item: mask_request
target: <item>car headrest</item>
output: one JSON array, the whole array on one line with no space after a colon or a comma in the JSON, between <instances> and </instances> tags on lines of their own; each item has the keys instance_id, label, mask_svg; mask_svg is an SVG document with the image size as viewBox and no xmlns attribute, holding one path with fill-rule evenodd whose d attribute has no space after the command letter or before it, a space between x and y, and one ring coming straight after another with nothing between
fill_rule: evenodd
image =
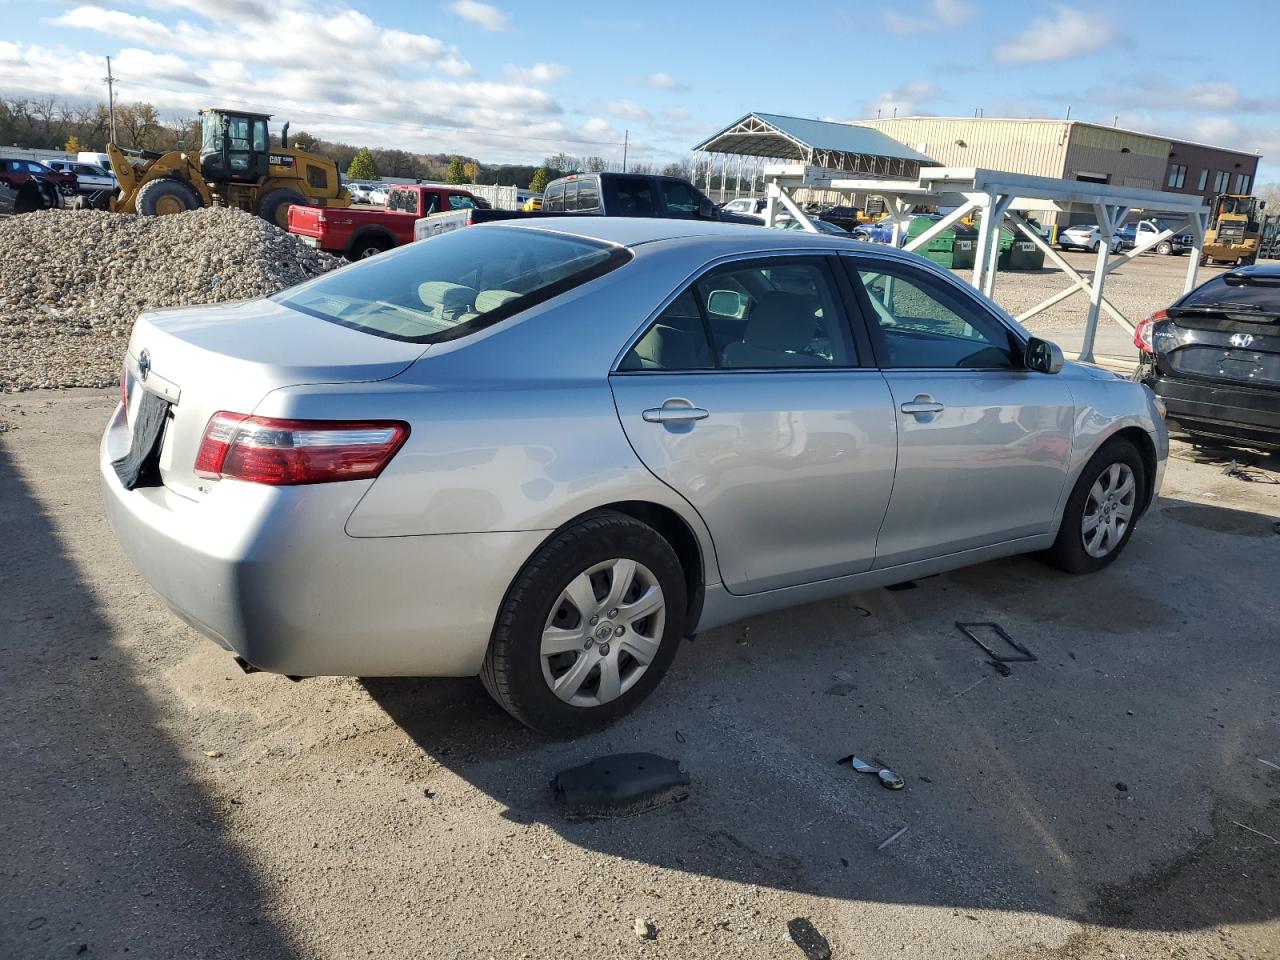
<instances>
[{"instance_id":1,"label":"car headrest","mask_svg":"<svg viewBox=\"0 0 1280 960\"><path fill-rule=\"evenodd\" d=\"M813 338L815 327L815 306L809 297L775 291L763 296L752 310L745 329L744 341L753 346L774 351L799 351L804 349Z\"/></svg>"},{"instance_id":2,"label":"car headrest","mask_svg":"<svg viewBox=\"0 0 1280 960\"><path fill-rule=\"evenodd\" d=\"M475 289L468 286L442 281L429 281L418 285L418 295L421 302L433 312L438 319L453 320L469 311L476 297Z\"/></svg>"},{"instance_id":3,"label":"car headrest","mask_svg":"<svg viewBox=\"0 0 1280 960\"><path fill-rule=\"evenodd\" d=\"M475 296L475 309L477 313L485 313L497 308L511 300L518 298L521 294L510 290L493 289L482 291Z\"/></svg>"}]
</instances>

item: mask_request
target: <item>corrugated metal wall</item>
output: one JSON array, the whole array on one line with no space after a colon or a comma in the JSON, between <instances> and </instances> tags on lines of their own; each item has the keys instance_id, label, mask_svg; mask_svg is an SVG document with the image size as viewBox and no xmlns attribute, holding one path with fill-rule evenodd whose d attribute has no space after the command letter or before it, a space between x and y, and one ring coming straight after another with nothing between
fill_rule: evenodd
<instances>
[{"instance_id":1,"label":"corrugated metal wall","mask_svg":"<svg viewBox=\"0 0 1280 960\"><path fill-rule=\"evenodd\" d=\"M1143 135L1126 131L1074 124L1071 134L1062 175L1068 179L1077 179L1080 174L1107 174L1110 183L1149 189L1161 189L1170 150L1170 141L1163 138Z\"/></svg>"},{"instance_id":2,"label":"corrugated metal wall","mask_svg":"<svg viewBox=\"0 0 1280 960\"><path fill-rule=\"evenodd\" d=\"M857 124L876 129L913 148L925 153L945 166L983 168L1050 177L1062 177L1068 138L1067 123L1058 121L963 118L900 118L862 121Z\"/></svg>"}]
</instances>

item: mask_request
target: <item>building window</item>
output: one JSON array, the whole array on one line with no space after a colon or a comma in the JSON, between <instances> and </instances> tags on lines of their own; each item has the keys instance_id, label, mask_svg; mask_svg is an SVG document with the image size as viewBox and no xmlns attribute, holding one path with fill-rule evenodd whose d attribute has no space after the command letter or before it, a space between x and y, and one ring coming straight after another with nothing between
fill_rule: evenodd
<instances>
[{"instance_id":1,"label":"building window","mask_svg":"<svg viewBox=\"0 0 1280 960\"><path fill-rule=\"evenodd\" d=\"M1174 164L1170 166L1167 182L1168 187L1176 189L1180 189L1184 186L1186 175L1188 170L1187 166L1179 164Z\"/></svg>"},{"instance_id":2,"label":"building window","mask_svg":"<svg viewBox=\"0 0 1280 960\"><path fill-rule=\"evenodd\" d=\"M1226 191L1229 179L1229 173L1225 171L1217 171L1215 175L1213 189L1215 194L1220 194Z\"/></svg>"},{"instance_id":3,"label":"building window","mask_svg":"<svg viewBox=\"0 0 1280 960\"><path fill-rule=\"evenodd\" d=\"M1235 180L1235 186L1234 193L1238 195L1244 195L1248 194L1251 183L1251 175L1237 174Z\"/></svg>"},{"instance_id":4,"label":"building window","mask_svg":"<svg viewBox=\"0 0 1280 960\"><path fill-rule=\"evenodd\" d=\"M1209 174L1209 170L1206 168L1200 171L1198 182L1197 190L1202 192L1205 190L1207 183Z\"/></svg>"}]
</instances>

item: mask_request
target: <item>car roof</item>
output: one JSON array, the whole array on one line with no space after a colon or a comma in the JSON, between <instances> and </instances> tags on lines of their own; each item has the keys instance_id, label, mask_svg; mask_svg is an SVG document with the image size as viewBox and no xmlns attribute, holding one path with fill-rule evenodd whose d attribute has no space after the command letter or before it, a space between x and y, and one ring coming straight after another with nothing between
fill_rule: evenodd
<instances>
[{"instance_id":1,"label":"car roof","mask_svg":"<svg viewBox=\"0 0 1280 960\"><path fill-rule=\"evenodd\" d=\"M776 249L780 243L790 246L815 246L829 248L832 242L842 242L840 236L804 231L785 231L767 230L758 225L675 219L604 217L597 216L569 217L554 217L496 221L492 226L545 230L631 247L661 241L698 238L715 238L739 241L743 248Z\"/></svg>"}]
</instances>

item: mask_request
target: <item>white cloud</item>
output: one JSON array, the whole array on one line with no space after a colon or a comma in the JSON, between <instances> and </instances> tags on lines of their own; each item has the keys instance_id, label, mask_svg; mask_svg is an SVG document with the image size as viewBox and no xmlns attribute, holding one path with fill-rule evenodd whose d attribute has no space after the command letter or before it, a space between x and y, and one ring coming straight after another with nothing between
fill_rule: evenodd
<instances>
[{"instance_id":1,"label":"white cloud","mask_svg":"<svg viewBox=\"0 0 1280 960\"><path fill-rule=\"evenodd\" d=\"M508 15L503 11L489 4L473 0L455 0L450 6L450 10L458 16L480 26L487 31L496 32L501 32L509 29Z\"/></svg>"},{"instance_id":2,"label":"white cloud","mask_svg":"<svg viewBox=\"0 0 1280 960\"><path fill-rule=\"evenodd\" d=\"M503 73L510 82L537 85L546 85L557 81L569 73L569 68L562 64L547 62L537 62L528 67L522 67L510 64L506 65Z\"/></svg>"},{"instance_id":3,"label":"white cloud","mask_svg":"<svg viewBox=\"0 0 1280 960\"><path fill-rule=\"evenodd\" d=\"M936 84L926 81L914 81L881 93L877 96L864 102L862 108L866 118L920 115L922 106L939 95L942 91Z\"/></svg>"},{"instance_id":4,"label":"white cloud","mask_svg":"<svg viewBox=\"0 0 1280 960\"><path fill-rule=\"evenodd\" d=\"M669 73L659 71L648 74L643 79L644 83L652 87L677 91L688 90L687 86L679 81Z\"/></svg>"},{"instance_id":5,"label":"white cloud","mask_svg":"<svg viewBox=\"0 0 1280 960\"><path fill-rule=\"evenodd\" d=\"M921 11L915 14L905 14L894 11L885 14L884 21L887 28L896 33L905 35L940 30L961 25L973 17L974 11L972 6L964 0L930 0L927 10Z\"/></svg>"},{"instance_id":6,"label":"white cloud","mask_svg":"<svg viewBox=\"0 0 1280 960\"><path fill-rule=\"evenodd\" d=\"M642 106L630 100L611 100L606 105L606 111L610 114L621 119L641 122L650 120L652 116L651 112Z\"/></svg>"},{"instance_id":7,"label":"white cloud","mask_svg":"<svg viewBox=\"0 0 1280 960\"><path fill-rule=\"evenodd\" d=\"M1058 4L1051 16L1036 17L1024 32L998 45L993 52L996 60L1007 63L1036 63L1058 61L1098 51L1112 44L1116 38L1115 29L1106 14L1099 10L1086 11Z\"/></svg>"}]
</instances>

